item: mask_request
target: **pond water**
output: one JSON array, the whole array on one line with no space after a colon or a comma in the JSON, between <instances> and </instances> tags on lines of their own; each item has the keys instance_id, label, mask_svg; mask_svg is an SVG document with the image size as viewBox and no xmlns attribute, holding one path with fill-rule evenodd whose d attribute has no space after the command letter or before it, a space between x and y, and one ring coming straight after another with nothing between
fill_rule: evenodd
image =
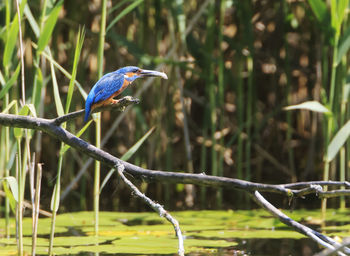
<instances>
[{"instance_id":1,"label":"pond water","mask_svg":"<svg viewBox=\"0 0 350 256\"><path fill-rule=\"evenodd\" d=\"M186 255L216 255L220 256L229 255L312 255L321 250L316 243L288 227L262 210L250 210L248 211L195 211L173 212L173 216L179 220L184 237ZM176 255L177 249L177 241L172 226L164 219L151 212L144 213L100 212L100 229L98 239L94 235L93 212L60 213L57 217L54 250L55 255L163 255ZM326 232L330 236L340 238L350 236L350 226L348 218L350 211L342 212L328 209L327 218L327 227L320 229L320 212L299 210L288 214L292 218L320 231ZM4 238L4 219L0 219L0 255L16 255L15 222L11 219L11 227L12 235L10 239ZM47 255L48 250L50 226L50 218L40 218L38 232L37 255ZM31 218L24 218L24 249L29 255L31 251Z\"/></svg>"}]
</instances>

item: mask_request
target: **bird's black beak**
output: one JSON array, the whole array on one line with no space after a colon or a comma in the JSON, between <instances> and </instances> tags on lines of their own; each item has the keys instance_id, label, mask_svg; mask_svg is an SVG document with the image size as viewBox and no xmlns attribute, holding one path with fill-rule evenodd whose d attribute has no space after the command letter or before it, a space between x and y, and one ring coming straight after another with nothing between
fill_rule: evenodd
<instances>
[{"instance_id":1,"label":"bird's black beak","mask_svg":"<svg viewBox=\"0 0 350 256\"><path fill-rule=\"evenodd\" d=\"M164 79L168 79L167 75L163 72L156 71L152 70L146 70L142 69L140 73L141 76L159 77L163 78Z\"/></svg>"}]
</instances>

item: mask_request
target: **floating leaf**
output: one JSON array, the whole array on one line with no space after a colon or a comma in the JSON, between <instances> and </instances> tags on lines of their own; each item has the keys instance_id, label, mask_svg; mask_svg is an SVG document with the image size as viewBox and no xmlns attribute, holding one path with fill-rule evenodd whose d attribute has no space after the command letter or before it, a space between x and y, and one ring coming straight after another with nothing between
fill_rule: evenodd
<instances>
[{"instance_id":1,"label":"floating leaf","mask_svg":"<svg viewBox=\"0 0 350 256\"><path fill-rule=\"evenodd\" d=\"M286 110L290 110L301 109L308 110L321 113L331 114L331 111L326 107L320 103L316 101L308 101L300 104L288 106L283 109Z\"/></svg>"},{"instance_id":2,"label":"floating leaf","mask_svg":"<svg viewBox=\"0 0 350 256\"><path fill-rule=\"evenodd\" d=\"M344 144L348 138L350 134L350 119L336 134L333 138L329 145L327 149L327 156L326 160L329 162L333 160L336 155Z\"/></svg>"}]
</instances>

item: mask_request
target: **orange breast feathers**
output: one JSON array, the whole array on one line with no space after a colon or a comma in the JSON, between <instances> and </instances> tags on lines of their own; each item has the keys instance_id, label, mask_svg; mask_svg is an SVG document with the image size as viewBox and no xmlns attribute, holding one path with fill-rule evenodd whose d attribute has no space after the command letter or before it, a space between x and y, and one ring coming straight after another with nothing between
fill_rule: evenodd
<instances>
[{"instance_id":1,"label":"orange breast feathers","mask_svg":"<svg viewBox=\"0 0 350 256\"><path fill-rule=\"evenodd\" d=\"M114 100L114 98L123 92L132 82L127 80L128 79L124 79L124 81L122 87L117 91L110 96L110 97L103 101L93 104L91 109L93 110L94 109L98 107L105 106L112 104L114 104L118 101ZM126 76L130 77L130 75L128 75L133 73L127 73Z\"/></svg>"}]
</instances>

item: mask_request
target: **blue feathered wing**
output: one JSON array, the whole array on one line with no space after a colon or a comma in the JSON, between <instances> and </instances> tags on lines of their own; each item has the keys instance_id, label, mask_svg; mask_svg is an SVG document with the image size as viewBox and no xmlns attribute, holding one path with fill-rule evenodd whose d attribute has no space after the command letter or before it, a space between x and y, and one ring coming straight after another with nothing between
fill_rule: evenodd
<instances>
[{"instance_id":1,"label":"blue feathered wing","mask_svg":"<svg viewBox=\"0 0 350 256\"><path fill-rule=\"evenodd\" d=\"M95 84L89 93L85 104L85 114L84 121L86 122L88 119L91 111L91 107L95 104L103 101L106 100L119 90L120 90L123 85L124 81L124 75L122 74L117 74L113 72L105 75Z\"/></svg>"}]
</instances>

